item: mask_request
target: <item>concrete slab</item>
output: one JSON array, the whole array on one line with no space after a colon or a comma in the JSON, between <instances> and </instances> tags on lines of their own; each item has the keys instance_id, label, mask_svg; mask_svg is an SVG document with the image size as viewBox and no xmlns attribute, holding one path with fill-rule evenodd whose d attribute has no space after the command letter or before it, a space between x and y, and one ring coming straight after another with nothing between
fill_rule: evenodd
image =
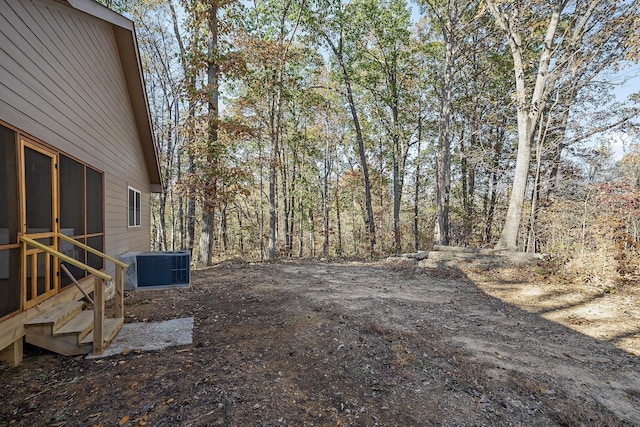
<instances>
[{"instance_id":1,"label":"concrete slab","mask_svg":"<svg viewBox=\"0 0 640 427\"><path fill-rule=\"evenodd\" d=\"M161 350L173 346L188 345L193 343L193 317L189 317L158 322L125 323L117 336L101 355L96 355L92 353L87 356L88 359L94 359L107 357L127 351L146 351Z\"/></svg>"}]
</instances>

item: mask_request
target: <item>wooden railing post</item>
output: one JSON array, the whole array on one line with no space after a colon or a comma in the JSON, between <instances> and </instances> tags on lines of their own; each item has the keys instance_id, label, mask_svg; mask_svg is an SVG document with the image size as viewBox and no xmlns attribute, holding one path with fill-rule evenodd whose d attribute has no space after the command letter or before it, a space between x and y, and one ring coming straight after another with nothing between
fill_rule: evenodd
<instances>
[{"instance_id":1,"label":"wooden railing post","mask_svg":"<svg viewBox=\"0 0 640 427\"><path fill-rule=\"evenodd\" d=\"M104 353L104 320L105 298L105 280L96 280L94 288L94 312L93 345L93 353L97 355Z\"/></svg>"},{"instance_id":2,"label":"wooden railing post","mask_svg":"<svg viewBox=\"0 0 640 427\"><path fill-rule=\"evenodd\" d=\"M24 263L26 264L26 256L33 256L31 277L32 295L37 294L37 263L35 259L35 253L31 254L27 249L27 244L36 248L55 258L86 271L95 276L93 307L94 311L93 338L93 354L100 354L104 353L105 301L105 285L112 277L60 252L22 234L19 239L23 242ZM116 318L124 320L124 269L128 267L125 263L117 260L99 251L62 234L57 233L57 237L73 244L87 251L115 264L116 268L115 287L115 306ZM82 289L65 266L61 264L61 269L66 272L78 286ZM47 261L46 265L51 264Z\"/></svg>"},{"instance_id":3,"label":"wooden railing post","mask_svg":"<svg viewBox=\"0 0 640 427\"><path fill-rule=\"evenodd\" d=\"M116 263L115 288L115 314L116 318L124 318L124 310L123 306L124 300L124 291L123 287L124 279L124 269L122 265Z\"/></svg>"}]
</instances>

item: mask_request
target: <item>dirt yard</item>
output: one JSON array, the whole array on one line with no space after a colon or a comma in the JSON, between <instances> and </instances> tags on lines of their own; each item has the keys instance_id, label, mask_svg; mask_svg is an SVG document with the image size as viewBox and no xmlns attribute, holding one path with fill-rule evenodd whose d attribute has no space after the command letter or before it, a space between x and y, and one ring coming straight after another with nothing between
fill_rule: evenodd
<instances>
[{"instance_id":1,"label":"dirt yard","mask_svg":"<svg viewBox=\"0 0 640 427\"><path fill-rule=\"evenodd\" d=\"M509 268L485 271L467 268L421 269L409 264L294 261L252 264L231 261L193 273L190 289L140 290L126 294L126 322L155 321L194 316L194 345L155 352L126 351L106 359L65 358L31 348L22 366L0 371L0 425L30 426L388 426L640 426L640 290L637 284L605 290L592 283L579 286L534 274L535 268Z\"/></svg>"}]
</instances>

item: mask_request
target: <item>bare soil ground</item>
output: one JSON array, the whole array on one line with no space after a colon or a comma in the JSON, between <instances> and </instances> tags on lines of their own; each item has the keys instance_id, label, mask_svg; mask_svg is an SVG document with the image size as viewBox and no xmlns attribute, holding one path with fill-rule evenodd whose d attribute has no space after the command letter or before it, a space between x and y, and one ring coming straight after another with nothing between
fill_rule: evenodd
<instances>
[{"instance_id":1,"label":"bare soil ground","mask_svg":"<svg viewBox=\"0 0 640 427\"><path fill-rule=\"evenodd\" d=\"M597 426L640 425L640 289L631 283L614 291L591 284L576 285L533 274L534 268L507 268L486 271L461 268L420 269L406 264L293 261L255 264L229 261L205 270L194 271L190 289L130 291L125 300L127 321L154 321L194 316L194 345L155 352L126 351L110 358L95 360L64 357L33 349L20 367L0 371L0 425L41 426L213 426Z\"/></svg>"}]
</instances>

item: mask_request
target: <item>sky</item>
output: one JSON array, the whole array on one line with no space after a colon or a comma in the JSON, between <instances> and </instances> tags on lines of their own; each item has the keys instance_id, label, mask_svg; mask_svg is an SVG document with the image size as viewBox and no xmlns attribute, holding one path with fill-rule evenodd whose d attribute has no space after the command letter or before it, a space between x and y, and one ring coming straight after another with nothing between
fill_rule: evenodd
<instances>
[{"instance_id":1,"label":"sky","mask_svg":"<svg viewBox=\"0 0 640 427\"><path fill-rule=\"evenodd\" d=\"M622 80L628 79L625 83L615 89L614 92L618 101L623 103L632 94L640 92L640 64L630 64L628 68L619 72L620 78ZM611 140L611 145L613 160L618 161L623 157L632 139L631 135L620 132L614 135Z\"/></svg>"}]
</instances>

